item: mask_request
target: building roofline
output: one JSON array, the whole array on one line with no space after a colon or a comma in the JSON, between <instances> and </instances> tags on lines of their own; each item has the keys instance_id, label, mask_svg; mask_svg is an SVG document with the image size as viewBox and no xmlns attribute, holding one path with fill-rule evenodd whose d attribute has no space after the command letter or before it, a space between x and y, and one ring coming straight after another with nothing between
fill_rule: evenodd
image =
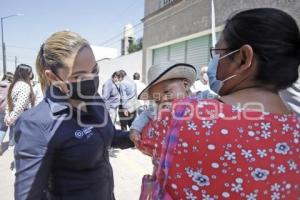
<instances>
[{"instance_id":1,"label":"building roofline","mask_svg":"<svg viewBox=\"0 0 300 200\"><path fill-rule=\"evenodd\" d=\"M160 13L168 9L176 4L177 4L182 1L184 0L173 0L172 2L167 5L162 7L155 11L149 14L140 20L143 22L148 19L158 14L159 13Z\"/></svg>"}]
</instances>

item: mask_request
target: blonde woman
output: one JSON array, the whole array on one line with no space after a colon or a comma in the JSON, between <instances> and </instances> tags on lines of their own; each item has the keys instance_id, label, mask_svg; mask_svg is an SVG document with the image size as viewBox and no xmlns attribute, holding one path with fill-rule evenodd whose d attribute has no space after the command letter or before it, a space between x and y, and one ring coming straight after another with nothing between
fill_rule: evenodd
<instances>
[{"instance_id":1,"label":"blonde woman","mask_svg":"<svg viewBox=\"0 0 300 200\"><path fill-rule=\"evenodd\" d=\"M113 175L111 166L109 161L108 150L110 146L117 148L126 148L133 147L133 143L129 140L128 133L116 130L113 125L105 108L105 104L97 93L99 82L98 74L99 70L89 43L76 33L65 31L55 33L48 38L42 46L37 57L37 70L44 80L45 97L41 103L21 116L16 125L16 146L15 150L16 170L15 195L16 200L30 199L34 200L47 199L66 199L79 200L86 199L109 200L114 199L113 188Z\"/></svg>"}]
</instances>

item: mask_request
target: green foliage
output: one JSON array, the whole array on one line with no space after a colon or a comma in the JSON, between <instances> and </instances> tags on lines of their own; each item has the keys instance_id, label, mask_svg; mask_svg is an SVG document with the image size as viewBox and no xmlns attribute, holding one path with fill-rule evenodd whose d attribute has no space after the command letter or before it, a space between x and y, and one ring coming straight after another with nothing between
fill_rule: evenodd
<instances>
[{"instance_id":1,"label":"green foliage","mask_svg":"<svg viewBox=\"0 0 300 200\"><path fill-rule=\"evenodd\" d=\"M143 38L141 38L137 39L137 40L130 43L128 48L128 52L129 54L135 52L136 52L142 49L143 47Z\"/></svg>"}]
</instances>

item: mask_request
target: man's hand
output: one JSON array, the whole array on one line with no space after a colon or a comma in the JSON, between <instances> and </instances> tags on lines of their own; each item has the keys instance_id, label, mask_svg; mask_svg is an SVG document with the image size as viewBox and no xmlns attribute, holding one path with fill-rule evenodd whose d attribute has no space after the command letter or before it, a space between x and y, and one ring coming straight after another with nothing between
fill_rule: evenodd
<instances>
[{"instance_id":1,"label":"man's hand","mask_svg":"<svg viewBox=\"0 0 300 200\"><path fill-rule=\"evenodd\" d=\"M6 117L4 120L4 121L7 127L8 125L8 127L11 126L12 122L11 124L11 121L9 117Z\"/></svg>"},{"instance_id":2,"label":"man's hand","mask_svg":"<svg viewBox=\"0 0 300 200\"><path fill-rule=\"evenodd\" d=\"M136 147L138 147L140 143L141 137L140 133L138 131L131 129L129 135L130 140L134 143Z\"/></svg>"},{"instance_id":3,"label":"man's hand","mask_svg":"<svg viewBox=\"0 0 300 200\"><path fill-rule=\"evenodd\" d=\"M124 110L124 114L127 118L129 115L129 114L128 110Z\"/></svg>"}]
</instances>

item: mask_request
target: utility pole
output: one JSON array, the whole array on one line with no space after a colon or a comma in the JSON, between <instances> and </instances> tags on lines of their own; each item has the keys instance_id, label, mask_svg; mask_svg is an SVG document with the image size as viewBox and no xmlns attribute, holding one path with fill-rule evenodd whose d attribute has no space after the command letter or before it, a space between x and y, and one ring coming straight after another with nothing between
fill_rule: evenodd
<instances>
[{"instance_id":1,"label":"utility pole","mask_svg":"<svg viewBox=\"0 0 300 200\"><path fill-rule=\"evenodd\" d=\"M17 56L15 56L15 70L17 67Z\"/></svg>"},{"instance_id":2,"label":"utility pole","mask_svg":"<svg viewBox=\"0 0 300 200\"><path fill-rule=\"evenodd\" d=\"M2 38L1 36L2 42L2 48L3 64L3 72L5 75L6 71L6 51L4 39L4 25L3 23L4 19L5 19L17 16L21 16L24 14L12 14L14 15L4 16L6 17L1 17L1 30Z\"/></svg>"},{"instance_id":3,"label":"utility pole","mask_svg":"<svg viewBox=\"0 0 300 200\"><path fill-rule=\"evenodd\" d=\"M3 60L2 58L3 66L3 74L6 74L6 53L4 40L4 36L3 31L4 33L3 26L3 19L5 18L1 17L1 26L2 42L2 52Z\"/></svg>"}]
</instances>

